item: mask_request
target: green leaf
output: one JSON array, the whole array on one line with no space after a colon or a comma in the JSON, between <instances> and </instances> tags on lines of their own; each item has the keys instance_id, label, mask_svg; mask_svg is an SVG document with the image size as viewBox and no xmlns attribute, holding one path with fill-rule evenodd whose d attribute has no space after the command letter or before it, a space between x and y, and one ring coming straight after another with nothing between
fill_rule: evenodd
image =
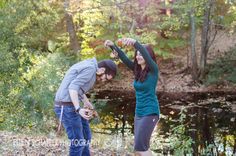
<instances>
[{"instance_id":1,"label":"green leaf","mask_svg":"<svg viewBox=\"0 0 236 156\"><path fill-rule=\"evenodd\" d=\"M56 47L56 43L54 41L50 40L48 42L48 50L52 52L55 51Z\"/></svg>"}]
</instances>

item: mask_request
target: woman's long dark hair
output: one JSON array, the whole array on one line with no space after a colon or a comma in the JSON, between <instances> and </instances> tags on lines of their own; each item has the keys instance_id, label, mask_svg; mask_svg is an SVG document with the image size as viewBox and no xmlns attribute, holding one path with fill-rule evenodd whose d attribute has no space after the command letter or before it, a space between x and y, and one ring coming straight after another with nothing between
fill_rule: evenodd
<instances>
[{"instance_id":1,"label":"woman's long dark hair","mask_svg":"<svg viewBox=\"0 0 236 156\"><path fill-rule=\"evenodd\" d=\"M139 65L136 58L137 54L137 50L135 51L134 62L134 68L135 80L138 81L142 82L146 79L147 75L150 70L150 69L147 63L146 64L145 68L143 69L145 70L142 70L141 65ZM156 63L156 58L153 50L151 46L147 44L143 45L147 50L149 54L155 63Z\"/></svg>"}]
</instances>

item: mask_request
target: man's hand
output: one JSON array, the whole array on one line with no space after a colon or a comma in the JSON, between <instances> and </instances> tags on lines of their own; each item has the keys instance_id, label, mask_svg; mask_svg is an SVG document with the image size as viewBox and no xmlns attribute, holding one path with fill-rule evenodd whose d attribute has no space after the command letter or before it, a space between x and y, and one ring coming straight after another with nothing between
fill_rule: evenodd
<instances>
[{"instance_id":1,"label":"man's hand","mask_svg":"<svg viewBox=\"0 0 236 156\"><path fill-rule=\"evenodd\" d=\"M88 109L81 108L79 111L79 113L81 116L82 117L87 120L90 120L92 118L91 113L92 112Z\"/></svg>"},{"instance_id":2,"label":"man's hand","mask_svg":"<svg viewBox=\"0 0 236 156\"><path fill-rule=\"evenodd\" d=\"M90 110L90 112L88 112L89 116L91 116L91 118L99 117L99 116L96 110L94 109L89 108L85 106L84 108Z\"/></svg>"},{"instance_id":3,"label":"man's hand","mask_svg":"<svg viewBox=\"0 0 236 156\"><path fill-rule=\"evenodd\" d=\"M97 113L95 109L94 111L94 107L85 94L84 93L83 98L84 108L82 108L86 110L85 114L86 112L86 114L89 118L90 119L94 117L98 117L98 113Z\"/></svg>"},{"instance_id":4,"label":"man's hand","mask_svg":"<svg viewBox=\"0 0 236 156\"><path fill-rule=\"evenodd\" d=\"M94 109L94 107L88 100L85 104L84 102L84 107L86 107L90 109Z\"/></svg>"}]
</instances>

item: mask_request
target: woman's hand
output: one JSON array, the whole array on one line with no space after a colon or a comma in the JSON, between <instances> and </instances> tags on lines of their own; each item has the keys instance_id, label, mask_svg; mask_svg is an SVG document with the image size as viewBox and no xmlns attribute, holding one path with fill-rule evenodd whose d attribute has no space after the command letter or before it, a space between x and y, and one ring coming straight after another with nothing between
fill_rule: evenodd
<instances>
[{"instance_id":1,"label":"woman's hand","mask_svg":"<svg viewBox=\"0 0 236 156\"><path fill-rule=\"evenodd\" d=\"M104 46L109 47L113 46L114 44L112 41L108 40L106 40L104 44ZM117 58L118 56L118 54L114 49L110 55L111 58Z\"/></svg>"},{"instance_id":2,"label":"woman's hand","mask_svg":"<svg viewBox=\"0 0 236 156\"><path fill-rule=\"evenodd\" d=\"M131 45L132 46L135 44L136 40L131 38L121 38L123 39L119 39L118 42L119 44L129 46Z\"/></svg>"},{"instance_id":3,"label":"woman's hand","mask_svg":"<svg viewBox=\"0 0 236 156\"><path fill-rule=\"evenodd\" d=\"M106 47L110 47L114 45L114 43L112 41L108 40L107 39L104 43L105 48Z\"/></svg>"},{"instance_id":4,"label":"woman's hand","mask_svg":"<svg viewBox=\"0 0 236 156\"><path fill-rule=\"evenodd\" d=\"M113 50L110 55L111 58L118 58L118 53L114 50Z\"/></svg>"}]
</instances>

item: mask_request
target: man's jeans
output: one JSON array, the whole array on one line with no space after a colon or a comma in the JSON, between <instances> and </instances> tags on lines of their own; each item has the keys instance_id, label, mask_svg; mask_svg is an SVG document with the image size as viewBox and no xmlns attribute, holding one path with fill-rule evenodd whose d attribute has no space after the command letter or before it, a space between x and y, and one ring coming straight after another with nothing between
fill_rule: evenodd
<instances>
[{"instance_id":1,"label":"man's jeans","mask_svg":"<svg viewBox=\"0 0 236 156\"><path fill-rule=\"evenodd\" d=\"M88 120L85 119L80 116L79 114L75 113L75 111L74 106L55 106L54 109L55 112L59 120L60 120L60 116L62 112L62 119L61 121L65 129L69 139L70 139L70 156L90 156L89 148L89 144L91 140L91 133ZM63 112L62 110L63 107Z\"/></svg>"}]
</instances>

